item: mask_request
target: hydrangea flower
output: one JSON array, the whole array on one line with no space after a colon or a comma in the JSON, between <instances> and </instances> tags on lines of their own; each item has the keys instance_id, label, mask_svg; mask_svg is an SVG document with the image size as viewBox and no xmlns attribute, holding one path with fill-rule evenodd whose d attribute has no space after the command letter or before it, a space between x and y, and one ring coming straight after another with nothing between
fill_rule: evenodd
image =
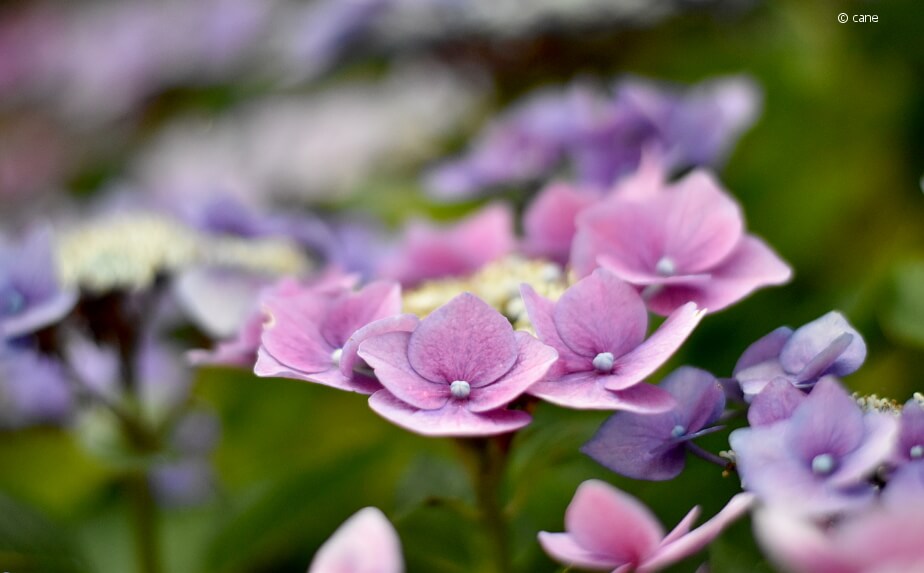
<instances>
[{"instance_id":1,"label":"hydrangea flower","mask_svg":"<svg viewBox=\"0 0 924 573\"><path fill-rule=\"evenodd\" d=\"M605 201L581 212L577 219L577 232L572 247L571 264L579 276L587 276L598 266L609 269L619 277L641 289L650 309L659 314L666 315L690 300L711 311L720 310L740 300L757 288L787 282L792 274L790 268L759 238L745 233L743 217L739 206L707 171L696 170L673 184L645 193L614 193Z\"/></svg>"},{"instance_id":2,"label":"hydrangea flower","mask_svg":"<svg viewBox=\"0 0 924 573\"><path fill-rule=\"evenodd\" d=\"M371 408L393 423L420 434L439 436L474 436L500 434L518 429L529 423L531 418L526 412L505 409L510 403L526 391L547 372L557 356L556 351L525 332L515 332L508 320L482 300L469 293L462 293L429 315L411 332L393 332L369 338L359 346L359 354L373 369L384 389L373 394L369 401Z\"/></svg>"},{"instance_id":3,"label":"hydrangea flower","mask_svg":"<svg viewBox=\"0 0 924 573\"><path fill-rule=\"evenodd\" d=\"M357 353L359 343L369 337L394 330L407 331L416 327L417 318L412 315L399 315L401 308L401 290L398 284L387 281L373 282L358 291L344 290L330 294L309 288L293 296L271 298L263 305L269 320L264 327L254 372L259 376L280 376L314 382L344 390L370 394L381 388L375 379L357 370L360 363Z\"/></svg>"},{"instance_id":4,"label":"hydrangea flower","mask_svg":"<svg viewBox=\"0 0 924 573\"><path fill-rule=\"evenodd\" d=\"M772 560L794 573L910 573L924 570L924 553L921 546L921 532L924 526L924 465L912 464L905 467L889 481L883 493L882 502L866 511L849 514L835 522L819 523L799 514L771 504L760 509L754 516L754 533L760 545Z\"/></svg>"},{"instance_id":5,"label":"hydrangea flower","mask_svg":"<svg viewBox=\"0 0 924 573\"><path fill-rule=\"evenodd\" d=\"M373 507L368 507L359 511L342 524L317 552L307 573L402 573L404 569L400 541L393 527L381 511Z\"/></svg>"},{"instance_id":6,"label":"hydrangea flower","mask_svg":"<svg viewBox=\"0 0 924 573\"><path fill-rule=\"evenodd\" d=\"M622 79L611 93L582 82L557 90L546 89L529 95L486 126L465 155L439 165L425 176L425 184L430 194L441 199L457 200L479 195L504 186L521 185L543 179L564 163L572 167L580 184L608 187L638 166L644 148L655 149L665 158L670 169L695 165L715 165L721 163L741 133L752 124L759 110L759 94L752 81L740 76L705 82L686 91L635 78Z\"/></svg>"},{"instance_id":7,"label":"hydrangea flower","mask_svg":"<svg viewBox=\"0 0 924 573\"><path fill-rule=\"evenodd\" d=\"M804 389L811 388L822 376L831 375L841 377L856 371L865 360L866 346L861 335L850 325L842 314L833 311L793 331L787 327L780 327L752 344L741 357L735 367L734 374L748 400L758 393L774 378L784 378L796 387Z\"/></svg>"},{"instance_id":8,"label":"hydrangea flower","mask_svg":"<svg viewBox=\"0 0 924 573\"><path fill-rule=\"evenodd\" d=\"M437 228L423 222L412 222L407 228L402 242L397 251L383 263L380 273L384 277L396 280L405 285L414 285L428 279L469 274L486 264L502 257L512 251L515 245L512 214L506 206L495 203L449 227Z\"/></svg>"},{"instance_id":9,"label":"hydrangea flower","mask_svg":"<svg viewBox=\"0 0 924 573\"><path fill-rule=\"evenodd\" d=\"M71 413L74 403L74 397L62 364L54 359L17 344L7 344L0 340L0 428L14 428L43 423L58 423L66 420Z\"/></svg>"},{"instance_id":10,"label":"hydrangea flower","mask_svg":"<svg viewBox=\"0 0 924 573\"><path fill-rule=\"evenodd\" d=\"M753 500L750 494L738 494L715 516L696 529L690 530L700 512L699 507L694 507L671 532L666 534L654 515L636 499L602 481L590 480L580 485L565 514L565 533L539 532L539 541L545 551L554 559L570 567L626 573L633 571L648 573L658 571L698 552L711 542L728 525L747 511Z\"/></svg>"},{"instance_id":11,"label":"hydrangea flower","mask_svg":"<svg viewBox=\"0 0 924 573\"><path fill-rule=\"evenodd\" d=\"M747 417L750 427L767 426L783 420L788 420L796 409L808 397L805 393L793 386L787 378L777 377L770 381L759 394L753 398L748 408Z\"/></svg>"},{"instance_id":12,"label":"hydrangea flower","mask_svg":"<svg viewBox=\"0 0 924 573\"><path fill-rule=\"evenodd\" d=\"M794 409L790 418L769 425L735 430L730 436L730 442L736 456L738 470L745 488L755 493L768 503L813 515L825 515L861 506L872 500L875 490L867 480L892 453L898 427L893 416L877 412L864 413L834 378L826 377L819 381L805 400Z\"/></svg>"},{"instance_id":13,"label":"hydrangea flower","mask_svg":"<svg viewBox=\"0 0 924 573\"><path fill-rule=\"evenodd\" d=\"M689 441L722 428L713 425L724 411L725 395L716 378L706 371L690 367L681 367L670 375L659 385L675 399L676 405L669 411L651 414L641 414L633 412L617 412L605 422L590 441L580 450L612 471L635 479L658 480L672 479L681 473L685 464L686 446Z\"/></svg>"},{"instance_id":14,"label":"hydrangea flower","mask_svg":"<svg viewBox=\"0 0 924 573\"><path fill-rule=\"evenodd\" d=\"M592 409L618 409L642 412L665 411L675 404L667 391L640 382L667 360L690 334L703 315L692 302L681 306L646 340L648 317L644 302L636 290L608 271L601 269L570 287L555 304L540 296L527 284L522 287L523 298L531 321L540 339L558 351L559 359L544 380L530 388L529 393L550 402L568 407Z\"/></svg>"},{"instance_id":15,"label":"hydrangea flower","mask_svg":"<svg viewBox=\"0 0 924 573\"><path fill-rule=\"evenodd\" d=\"M54 246L51 234L46 228L34 230L19 244L0 243L0 338L13 338L29 334L57 322L70 312L77 300L77 294L74 290L62 287L59 282L56 267Z\"/></svg>"}]
</instances>

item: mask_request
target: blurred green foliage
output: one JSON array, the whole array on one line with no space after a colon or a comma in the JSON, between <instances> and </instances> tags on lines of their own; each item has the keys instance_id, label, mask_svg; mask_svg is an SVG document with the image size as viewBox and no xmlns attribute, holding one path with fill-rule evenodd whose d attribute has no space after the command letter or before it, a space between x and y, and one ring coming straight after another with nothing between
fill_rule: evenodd
<instances>
[{"instance_id":1,"label":"blurred green foliage","mask_svg":"<svg viewBox=\"0 0 924 573\"><path fill-rule=\"evenodd\" d=\"M844 311L869 342L868 364L846 382L853 389L903 399L924 385L924 198L919 182L924 171L924 6L914 0L871 2L786 0L767 3L736 17L678 16L649 29L603 30L577 37L554 37L495 46L471 55L462 46L453 57L486 59L498 77L498 106L543 83L562 82L581 76L611 77L625 72L684 82L719 74L744 72L753 75L765 89L765 111L759 124L743 138L722 178L743 204L752 230L767 239L797 271L789 286L763 291L724 312L707 318L671 365L690 363L727 376L739 354L752 341L782 323L797 326L834 308ZM407 434L371 413L362 397L291 381L258 379L244 372L206 368L199 377L195 398L220 414L224 433L214 459L222 484L221 497L199 508L165 510L161 523L167 570L173 573L303 571L315 550L344 519L366 505L376 505L392 517L402 539L409 572L473 572L483 549L471 507L473 494L451 443ZM135 570L127 508L116 492L117 470L90 456L67 431L37 429L0 436L0 570L129 573ZM576 451L604 419L605 413L571 412L542 404L532 425L518 436L505 485L517 571L559 571L534 542L538 529L561 530L563 511L581 480L603 478L641 497L669 528L697 503L711 516L738 489L737 480L696 459L679 479L666 483L634 482L611 474ZM426 204L412 175L380 181L351 203L394 223L412 213L449 218L472 205L452 209ZM743 522L719 539L710 549L713 573L769 571ZM879 14L877 24L836 23L838 12ZM703 556L677 566L676 571L693 571ZM721 434L708 443L716 451L724 447Z\"/></svg>"}]
</instances>

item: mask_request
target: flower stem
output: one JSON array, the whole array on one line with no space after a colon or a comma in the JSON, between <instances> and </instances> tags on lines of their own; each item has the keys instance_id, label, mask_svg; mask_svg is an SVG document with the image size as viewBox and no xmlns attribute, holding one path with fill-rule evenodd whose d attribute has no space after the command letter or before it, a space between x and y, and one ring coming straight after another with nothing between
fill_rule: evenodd
<instances>
[{"instance_id":1,"label":"flower stem","mask_svg":"<svg viewBox=\"0 0 924 573\"><path fill-rule=\"evenodd\" d=\"M699 446L691 442L686 442L686 448L687 450L698 457L723 468L727 472L734 471L734 465L731 461L706 450Z\"/></svg>"},{"instance_id":2,"label":"flower stem","mask_svg":"<svg viewBox=\"0 0 924 573\"><path fill-rule=\"evenodd\" d=\"M509 573L511 569L511 561L507 520L501 500L501 488L506 467L509 436L499 436L491 438L479 438L462 440L466 450L471 454L469 466L479 510L479 515L487 543L490 558L487 571L494 573Z\"/></svg>"},{"instance_id":3,"label":"flower stem","mask_svg":"<svg viewBox=\"0 0 924 573\"><path fill-rule=\"evenodd\" d=\"M157 518L157 507L146 472L139 470L127 475L135 537L135 546L139 573L158 573L162 571L160 560L160 553Z\"/></svg>"}]
</instances>

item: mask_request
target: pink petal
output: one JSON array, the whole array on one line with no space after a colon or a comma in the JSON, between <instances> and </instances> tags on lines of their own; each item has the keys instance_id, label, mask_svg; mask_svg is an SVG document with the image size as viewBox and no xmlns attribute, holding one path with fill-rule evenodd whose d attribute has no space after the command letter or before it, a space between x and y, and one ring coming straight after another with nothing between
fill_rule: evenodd
<instances>
[{"instance_id":1,"label":"pink petal","mask_svg":"<svg viewBox=\"0 0 924 573\"><path fill-rule=\"evenodd\" d=\"M755 497L747 492L734 496L724 508L715 516L696 529L668 543L662 544L653 555L644 561L638 568L639 573L654 572L698 552L712 541L730 524L747 512L754 503Z\"/></svg>"},{"instance_id":2,"label":"pink petal","mask_svg":"<svg viewBox=\"0 0 924 573\"><path fill-rule=\"evenodd\" d=\"M313 293L308 292L297 296L271 298L264 302L264 311L268 316L261 339L262 347L278 361L289 368L306 372L319 372L327 369L334 363L331 356L335 348L323 338L316 326L323 320L328 300Z\"/></svg>"},{"instance_id":3,"label":"pink petal","mask_svg":"<svg viewBox=\"0 0 924 573\"><path fill-rule=\"evenodd\" d=\"M411 336L407 356L412 368L422 376L430 380L450 383L456 380L467 381L474 388L490 384L509 371L517 360L517 343L512 327L506 318L482 300L470 293L462 293L435 311L422 321Z\"/></svg>"},{"instance_id":4,"label":"pink petal","mask_svg":"<svg viewBox=\"0 0 924 573\"><path fill-rule=\"evenodd\" d=\"M639 273L652 272L663 253L663 246L666 241L659 219L664 216L645 202L621 200L617 197L582 211L576 219L577 231L572 247L571 264L579 276L585 276L597 267L598 257L604 254L618 260L627 268Z\"/></svg>"},{"instance_id":5,"label":"pink petal","mask_svg":"<svg viewBox=\"0 0 924 573\"><path fill-rule=\"evenodd\" d=\"M674 529L669 532L662 541L662 546L672 542L687 534L691 529L693 524L698 518L701 512L701 508L698 506L694 506L688 513L678 524Z\"/></svg>"},{"instance_id":6,"label":"pink petal","mask_svg":"<svg viewBox=\"0 0 924 573\"><path fill-rule=\"evenodd\" d=\"M550 403L569 408L600 410L622 410L643 413L655 413L669 410L677 404L669 393L655 386L641 383L621 391L611 391L604 388L602 378L594 372L574 373L555 380L544 380L536 383L528 389L528 393Z\"/></svg>"},{"instance_id":7,"label":"pink petal","mask_svg":"<svg viewBox=\"0 0 924 573\"><path fill-rule=\"evenodd\" d=\"M517 361L509 372L492 384L475 389L468 400L468 408L474 412L483 412L503 407L522 394L531 386L544 376L557 357L556 351L525 332L515 332L519 349Z\"/></svg>"},{"instance_id":8,"label":"pink petal","mask_svg":"<svg viewBox=\"0 0 924 573\"><path fill-rule=\"evenodd\" d=\"M317 552L307 573L403 573L404 567L399 537L382 512L371 506L359 511L341 525Z\"/></svg>"},{"instance_id":9,"label":"pink petal","mask_svg":"<svg viewBox=\"0 0 924 573\"><path fill-rule=\"evenodd\" d=\"M529 424L531 417L526 412L514 410L497 410L479 413L472 412L461 402L449 400L444 407L433 410L423 410L415 408L397 398L387 390L380 390L371 396L369 402L370 407L381 416L395 424L416 433L429 436L485 436L501 434L517 430Z\"/></svg>"},{"instance_id":10,"label":"pink petal","mask_svg":"<svg viewBox=\"0 0 924 573\"><path fill-rule=\"evenodd\" d=\"M636 499L606 483L598 480L588 480L581 484L566 511L565 528L579 546L595 555L608 556L616 563L639 563L654 551L664 536L664 531L650 510Z\"/></svg>"},{"instance_id":11,"label":"pink petal","mask_svg":"<svg viewBox=\"0 0 924 573\"><path fill-rule=\"evenodd\" d=\"M340 370L346 376L351 376L362 361L358 354L358 350L361 343L370 338L389 332L412 332L419 323L418 317L411 314L403 314L380 319L366 325L353 333L343 347L340 362Z\"/></svg>"},{"instance_id":12,"label":"pink petal","mask_svg":"<svg viewBox=\"0 0 924 573\"><path fill-rule=\"evenodd\" d=\"M832 538L808 520L789 512L771 506L754 513L754 532L759 543L766 553L775 562L796 573L858 573L863 565L851 563L851 557L842 553Z\"/></svg>"},{"instance_id":13,"label":"pink petal","mask_svg":"<svg viewBox=\"0 0 924 573\"><path fill-rule=\"evenodd\" d=\"M257 353L257 359L253 372L260 377L276 377L293 379L316 383L346 391L351 391L365 394L369 394L377 388L368 388L368 381L354 380L345 376L332 364L325 370L310 373L290 368L277 360L261 346Z\"/></svg>"},{"instance_id":14,"label":"pink petal","mask_svg":"<svg viewBox=\"0 0 924 573\"><path fill-rule=\"evenodd\" d=\"M398 314L401 309L401 291L399 283L385 281L378 281L369 284L359 291L346 293L331 301L319 330L325 340L334 348L342 348L351 335L357 330L373 321Z\"/></svg>"},{"instance_id":15,"label":"pink petal","mask_svg":"<svg viewBox=\"0 0 924 573\"><path fill-rule=\"evenodd\" d=\"M561 340L553 320L553 315L555 303L541 296L528 284L522 284L521 289L521 295L531 322L539 338L542 342L551 346L558 352L558 362L553 370L557 372L567 373L586 370L589 364L588 358L575 353L570 347Z\"/></svg>"},{"instance_id":16,"label":"pink petal","mask_svg":"<svg viewBox=\"0 0 924 573\"><path fill-rule=\"evenodd\" d=\"M524 213L523 222L525 238L522 249L528 256L545 258L563 264L567 263L572 241L576 231L575 219L579 212L600 200L598 194L586 189L581 189L565 183L553 183L542 190L531 203Z\"/></svg>"},{"instance_id":17,"label":"pink petal","mask_svg":"<svg viewBox=\"0 0 924 573\"><path fill-rule=\"evenodd\" d=\"M618 358L615 363L613 374L608 376L605 385L608 390L621 390L633 385L642 380L663 365L684 342L706 313L697 309L695 303L688 303L675 310L659 328L646 340L628 353Z\"/></svg>"},{"instance_id":18,"label":"pink petal","mask_svg":"<svg viewBox=\"0 0 924 573\"><path fill-rule=\"evenodd\" d=\"M588 357L592 360L600 352L610 352L618 358L637 346L644 339L648 318L645 305L635 289L608 271L601 269L569 288L555 306L553 319L561 339L578 354Z\"/></svg>"},{"instance_id":19,"label":"pink petal","mask_svg":"<svg viewBox=\"0 0 924 573\"><path fill-rule=\"evenodd\" d=\"M407 332L389 332L366 340L359 345L358 355L372 367L380 383L399 399L417 408L436 410L442 408L450 398L450 386L446 383L431 382L418 374L408 361L408 348L413 334Z\"/></svg>"},{"instance_id":20,"label":"pink petal","mask_svg":"<svg viewBox=\"0 0 924 573\"><path fill-rule=\"evenodd\" d=\"M666 239L661 256L671 257L686 274L706 272L725 259L737 247L743 232L743 220L740 207L721 187L712 174L703 170L696 170L683 178L663 194L659 195L656 203L662 214L661 224L666 231Z\"/></svg>"},{"instance_id":21,"label":"pink petal","mask_svg":"<svg viewBox=\"0 0 924 573\"><path fill-rule=\"evenodd\" d=\"M621 565L621 562L614 561L612 557L605 555L599 555L591 552L577 544L569 533L552 533L541 531L538 535L539 542L546 553L554 560L570 567L593 570L611 570Z\"/></svg>"}]
</instances>

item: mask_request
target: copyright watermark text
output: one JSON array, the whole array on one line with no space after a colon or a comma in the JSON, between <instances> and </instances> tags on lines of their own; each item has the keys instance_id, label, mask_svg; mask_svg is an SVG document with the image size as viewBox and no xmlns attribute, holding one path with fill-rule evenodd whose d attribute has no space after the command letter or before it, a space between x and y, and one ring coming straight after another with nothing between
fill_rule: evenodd
<instances>
[{"instance_id":1,"label":"copyright watermark text","mask_svg":"<svg viewBox=\"0 0 924 573\"><path fill-rule=\"evenodd\" d=\"M842 24L850 22L857 23L879 23L879 18L877 14L854 14L850 15L843 12L837 15L837 21Z\"/></svg>"}]
</instances>

